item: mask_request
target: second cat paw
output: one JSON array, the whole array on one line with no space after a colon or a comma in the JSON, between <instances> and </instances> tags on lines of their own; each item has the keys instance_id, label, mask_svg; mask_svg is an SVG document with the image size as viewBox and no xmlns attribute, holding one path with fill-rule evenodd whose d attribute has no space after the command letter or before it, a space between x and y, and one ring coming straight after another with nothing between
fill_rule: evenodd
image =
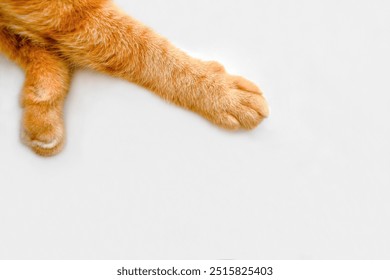
<instances>
[{"instance_id":1,"label":"second cat paw","mask_svg":"<svg viewBox=\"0 0 390 280\"><path fill-rule=\"evenodd\" d=\"M209 101L209 108L205 114L204 112L205 117L220 127L231 130L246 129L248 130L253 129L259 125L263 120L269 116L269 109L267 101L260 90L256 85L242 77L223 74L223 87L213 89L215 92L210 95L215 99Z\"/></svg>"},{"instance_id":2,"label":"second cat paw","mask_svg":"<svg viewBox=\"0 0 390 280\"><path fill-rule=\"evenodd\" d=\"M22 141L36 153L42 156L52 156L57 154L62 150L64 143L64 129L62 117L60 112L51 106L35 105L30 105L25 108L22 127Z\"/></svg>"}]
</instances>

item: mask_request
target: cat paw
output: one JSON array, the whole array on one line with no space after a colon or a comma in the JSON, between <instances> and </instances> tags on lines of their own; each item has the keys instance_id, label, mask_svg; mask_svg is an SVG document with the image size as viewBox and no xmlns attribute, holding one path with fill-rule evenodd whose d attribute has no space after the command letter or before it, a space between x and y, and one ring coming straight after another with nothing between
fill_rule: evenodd
<instances>
[{"instance_id":1,"label":"cat paw","mask_svg":"<svg viewBox=\"0 0 390 280\"><path fill-rule=\"evenodd\" d=\"M263 120L269 116L269 108L267 102L259 88L254 84L244 78L237 76L233 76L225 74L224 81L224 89L219 94L219 98L214 102L212 102L212 109L206 113L206 118L221 127L230 130L236 130L240 129L251 130L258 126Z\"/></svg>"},{"instance_id":2,"label":"cat paw","mask_svg":"<svg viewBox=\"0 0 390 280\"><path fill-rule=\"evenodd\" d=\"M61 151L64 145L64 128L61 114L57 109L43 106L35 105L33 106L29 106L25 108L23 120L22 141L34 151L38 155L47 157L56 155Z\"/></svg>"}]
</instances>

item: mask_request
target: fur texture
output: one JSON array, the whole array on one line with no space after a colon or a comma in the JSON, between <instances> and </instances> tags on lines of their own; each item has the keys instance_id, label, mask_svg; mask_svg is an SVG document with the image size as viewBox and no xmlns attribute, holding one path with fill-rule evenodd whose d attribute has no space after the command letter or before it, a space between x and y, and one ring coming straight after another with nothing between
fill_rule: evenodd
<instances>
[{"instance_id":1,"label":"fur texture","mask_svg":"<svg viewBox=\"0 0 390 280\"><path fill-rule=\"evenodd\" d=\"M23 141L40 155L49 156L59 153L64 143L63 105L69 86L73 69L80 67L86 67L136 83L154 92L166 100L195 112L217 125L227 129L253 129L269 114L267 103L258 87L244 78L227 74L223 66L216 62L205 62L191 57L174 47L166 40L139 22L125 15L108 0L0 0L0 51L19 64L27 73L22 96L22 105L24 109L23 124Z\"/></svg>"}]
</instances>

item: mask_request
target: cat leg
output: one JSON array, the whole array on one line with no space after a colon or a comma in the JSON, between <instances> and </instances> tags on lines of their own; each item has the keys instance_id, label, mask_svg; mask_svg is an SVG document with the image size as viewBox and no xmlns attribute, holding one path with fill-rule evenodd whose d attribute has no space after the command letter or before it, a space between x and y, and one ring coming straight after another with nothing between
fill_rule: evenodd
<instances>
[{"instance_id":1,"label":"cat leg","mask_svg":"<svg viewBox=\"0 0 390 280\"><path fill-rule=\"evenodd\" d=\"M26 79L23 87L21 103L23 108L22 129L22 137L24 142L38 154L44 156L51 156L57 154L63 146L64 140L63 105L69 87L71 72L67 63L51 52L42 47L34 45L26 39L21 38L4 29L0 31L1 50L5 52L9 57L19 63L25 71L26 75Z\"/></svg>"},{"instance_id":2,"label":"cat leg","mask_svg":"<svg viewBox=\"0 0 390 280\"><path fill-rule=\"evenodd\" d=\"M34 49L31 54L29 63L26 69L26 80L24 86L22 100L22 105L24 109L23 120L23 140L29 146L38 154L44 156L51 156L59 153L62 149L64 144L65 134L63 116L63 108L66 95L68 91L71 77L71 70L67 64L56 56L49 52L43 49Z\"/></svg>"},{"instance_id":3,"label":"cat leg","mask_svg":"<svg viewBox=\"0 0 390 280\"><path fill-rule=\"evenodd\" d=\"M94 69L114 76L123 78L149 89L168 101L198 113L215 124L227 129L254 129L269 113L267 103L260 90L255 84L241 77L229 75L221 65L215 62L205 62L191 57L173 46L166 40L142 24L118 11L112 5L108 5L103 8L96 10L83 20L82 26L55 38L63 51L75 64Z\"/></svg>"}]
</instances>

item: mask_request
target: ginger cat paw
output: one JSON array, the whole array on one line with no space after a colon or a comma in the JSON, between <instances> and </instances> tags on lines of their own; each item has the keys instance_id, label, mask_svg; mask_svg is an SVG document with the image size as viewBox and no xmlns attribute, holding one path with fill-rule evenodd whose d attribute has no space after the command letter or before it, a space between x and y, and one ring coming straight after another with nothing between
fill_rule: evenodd
<instances>
[{"instance_id":1,"label":"ginger cat paw","mask_svg":"<svg viewBox=\"0 0 390 280\"><path fill-rule=\"evenodd\" d=\"M53 156L57 154L62 150L64 143L64 127L61 113L58 109L51 107L39 105L28 105L25 109L23 120L22 137L22 141L36 153L42 156Z\"/></svg>"},{"instance_id":2,"label":"ginger cat paw","mask_svg":"<svg viewBox=\"0 0 390 280\"><path fill-rule=\"evenodd\" d=\"M220 127L230 130L236 130L240 129L251 130L258 126L263 120L269 116L269 108L267 102L259 88L256 85L242 77L223 74L223 89L218 93L209 94L213 98L208 102L211 104L211 108L204 114L206 118ZM214 69L220 73L223 72L223 68L217 67L217 64L214 64ZM218 94L218 99L212 99Z\"/></svg>"}]
</instances>

